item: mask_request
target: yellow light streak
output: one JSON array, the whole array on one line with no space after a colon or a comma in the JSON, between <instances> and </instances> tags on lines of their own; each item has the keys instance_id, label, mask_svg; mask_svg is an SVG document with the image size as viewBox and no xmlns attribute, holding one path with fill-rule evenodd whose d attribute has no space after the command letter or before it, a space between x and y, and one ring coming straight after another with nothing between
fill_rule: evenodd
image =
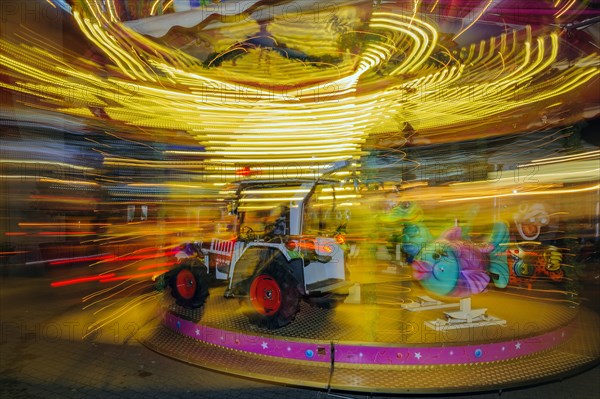
<instances>
[{"instance_id":1,"label":"yellow light streak","mask_svg":"<svg viewBox=\"0 0 600 399\"><path fill-rule=\"evenodd\" d=\"M429 11L430 13L434 11L437 6L439 2L439 0L436 0L432 7L431 7Z\"/></svg>"},{"instance_id":2,"label":"yellow light streak","mask_svg":"<svg viewBox=\"0 0 600 399\"><path fill-rule=\"evenodd\" d=\"M267 210L274 209L278 206L274 205L272 206L240 206L239 205L238 210L242 211L251 210Z\"/></svg>"},{"instance_id":3,"label":"yellow light streak","mask_svg":"<svg viewBox=\"0 0 600 399\"><path fill-rule=\"evenodd\" d=\"M356 198L360 198L363 196L356 194L344 194L344 195L328 196L320 196L319 195L318 200L328 200L339 199Z\"/></svg>"},{"instance_id":4,"label":"yellow light streak","mask_svg":"<svg viewBox=\"0 0 600 399\"><path fill-rule=\"evenodd\" d=\"M243 194L270 194L291 193L307 193L311 191L308 189L265 189L263 190L245 190L244 189Z\"/></svg>"},{"instance_id":5,"label":"yellow light streak","mask_svg":"<svg viewBox=\"0 0 600 399\"><path fill-rule=\"evenodd\" d=\"M571 8L576 1L577 0L572 0L568 3L560 10L555 14L555 18L557 19L559 18Z\"/></svg>"},{"instance_id":6,"label":"yellow light streak","mask_svg":"<svg viewBox=\"0 0 600 399\"><path fill-rule=\"evenodd\" d=\"M474 25L483 15L487 10L489 7L493 2L493 0L488 0L488 2L481 11L468 26L464 28L458 33L454 36L454 40L455 40Z\"/></svg>"},{"instance_id":7,"label":"yellow light streak","mask_svg":"<svg viewBox=\"0 0 600 399\"><path fill-rule=\"evenodd\" d=\"M77 170L90 171L94 170L94 168L75 165L59 162L44 161L24 160L1 160L0 158L0 163L15 164L38 165L45 165L58 166Z\"/></svg>"},{"instance_id":8,"label":"yellow light streak","mask_svg":"<svg viewBox=\"0 0 600 399\"><path fill-rule=\"evenodd\" d=\"M592 157L600 156L600 150L593 150L595 151L590 151L582 153L577 154L554 157L545 158L532 160L531 163L523 166L528 166L534 164L543 163L547 163L551 161L557 161L557 162L574 160L578 159L582 159Z\"/></svg>"},{"instance_id":9,"label":"yellow light streak","mask_svg":"<svg viewBox=\"0 0 600 399\"><path fill-rule=\"evenodd\" d=\"M152 16L155 14L158 4L163 0L154 0L156 1L152 4L150 12L151 17Z\"/></svg>"},{"instance_id":10,"label":"yellow light streak","mask_svg":"<svg viewBox=\"0 0 600 399\"><path fill-rule=\"evenodd\" d=\"M568 194L582 192L594 191L600 189L600 185L596 185L592 186L586 187L579 189L568 189L546 190L527 192L516 192L501 194L467 197L454 199L438 200L438 202L458 202L475 200L496 198L530 196L545 195Z\"/></svg>"},{"instance_id":11,"label":"yellow light streak","mask_svg":"<svg viewBox=\"0 0 600 399\"><path fill-rule=\"evenodd\" d=\"M284 202L301 201L305 198L301 197L279 197L277 198L245 198L239 199L240 203L255 202Z\"/></svg>"},{"instance_id":12,"label":"yellow light streak","mask_svg":"<svg viewBox=\"0 0 600 399\"><path fill-rule=\"evenodd\" d=\"M99 184L95 182L85 181L73 180L69 180L50 178L40 178L39 180L40 182L53 183L61 184L74 185L96 186L100 185Z\"/></svg>"},{"instance_id":13,"label":"yellow light streak","mask_svg":"<svg viewBox=\"0 0 600 399\"><path fill-rule=\"evenodd\" d=\"M598 76L598 55L574 59L569 68L562 66L543 80L535 79L557 66L559 39L557 34L532 38L531 28L519 37L514 31L452 53L440 43L436 27L409 11L406 15L377 11L373 13L366 33L379 39L368 42L359 55L351 55L335 68L317 68L270 53L273 71L287 71L295 77L282 83L266 74L255 79L247 67L228 65L207 69L180 50L165 47L127 28L119 21L112 0L104 8L99 2L75 1L73 17L87 40L102 50L111 62L106 68L107 78L100 78L82 68L83 61L75 58L62 60L49 50L0 40L2 72L10 78L0 86L38 98L37 107L93 118L90 107L101 107L116 127L122 124L141 128L133 135L116 134L122 140L140 143L170 139L173 131L184 131L206 149L202 152L164 151L169 155L197 155L202 158L195 163L143 161L106 156L104 165L149 168L173 167L188 171L207 172L206 165L212 163L228 167L234 164L276 167L283 163L294 162L301 164L304 171L332 161L358 159L364 152L362 147L371 133L398 130L398 120L409 121L425 137L453 140L456 134L466 129L472 133L493 119L514 112L535 113L535 109L545 107L544 102L574 91ZM72 91L77 104L70 103L55 87L65 87ZM445 51L448 60L435 62L432 58L433 51ZM385 64L399 54L403 58L393 67ZM491 6L489 0L480 10L473 23ZM216 174L209 172L209 184L218 184ZM240 179L235 173L226 173L224 178ZM166 129L159 138L153 136L157 129ZM85 60L86 69L96 67L90 60ZM251 49L246 57L257 57L257 52ZM383 77L372 72L377 67L383 71ZM154 14L160 2L151 2ZM417 9L421 2L413 1ZM222 49L231 48L231 42Z\"/></svg>"}]
</instances>

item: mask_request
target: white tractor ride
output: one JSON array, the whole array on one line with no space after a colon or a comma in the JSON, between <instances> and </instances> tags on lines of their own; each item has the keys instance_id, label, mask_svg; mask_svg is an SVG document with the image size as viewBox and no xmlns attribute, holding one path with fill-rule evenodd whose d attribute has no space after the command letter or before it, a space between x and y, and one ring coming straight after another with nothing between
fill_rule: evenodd
<instances>
[{"instance_id":1,"label":"white tractor ride","mask_svg":"<svg viewBox=\"0 0 600 399\"><path fill-rule=\"evenodd\" d=\"M248 318L251 323L264 328L273 329L285 326L294 319L300 308L300 298L318 307L329 308L344 300L348 293L349 286L345 252L345 225L350 212L341 213L336 207L336 181L308 180L265 181L255 180L238 183L234 198L230 204L230 213L235 215L231 229L236 232L234 240L213 239L183 244L178 255L179 264L161 277L163 287L169 286L178 305L188 308L202 308L209 294L209 286L215 281L226 282L225 298L238 298L247 311Z\"/></svg>"}]
</instances>

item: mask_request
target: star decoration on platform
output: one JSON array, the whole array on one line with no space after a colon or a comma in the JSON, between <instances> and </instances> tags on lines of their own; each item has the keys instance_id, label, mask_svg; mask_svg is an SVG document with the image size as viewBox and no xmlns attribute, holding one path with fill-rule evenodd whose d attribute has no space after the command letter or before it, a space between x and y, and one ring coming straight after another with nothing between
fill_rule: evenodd
<instances>
[{"instance_id":1,"label":"star decoration on platform","mask_svg":"<svg viewBox=\"0 0 600 399\"><path fill-rule=\"evenodd\" d=\"M268 343L263 341L261 345L262 349L266 349L265 350L269 348L268 345Z\"/></svg>"},{"instance_id":2,"label":"star decoration on platform","mask_svg":"<svg viewBox=\"0 0 600 399\"><path fill-rule=\"evenodd\" d=\"M419 360L420 360L422 356L420 352L416 352L414 355L414 357Z\"/></svg>"},{"instance_id":3,"label":"star decoration on platform","mask_svg":"<svg viewBox=\"0 0 600 399\"><path fill-rule=\"evenodd\" d=\"M519 350L520 348L521 350L521 343L519 342L518 341L515 345L515 349Z\"/></svg>"}]
</instances>

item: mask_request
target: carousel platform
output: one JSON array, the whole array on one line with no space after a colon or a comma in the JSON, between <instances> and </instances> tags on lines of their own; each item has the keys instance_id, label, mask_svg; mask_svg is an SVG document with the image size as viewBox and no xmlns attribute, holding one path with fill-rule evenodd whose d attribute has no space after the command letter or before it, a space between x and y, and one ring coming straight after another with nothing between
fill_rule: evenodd
<instances>
[{"instance_id":1,"label":"carousel platform","mask_svg":"<svg viewBox=\"0 0 600 399\"><path fill-rule=\"evenodd\" d=\"M600 318L597 313L567 300L563 294L549 291L542 293L513 288L502 291L491 290L472 299L473 309L487 309L488 320L499 322L457 327L448 325L434 328L436 323L446 319L445 313L460 309L458 302L445 302L446 307L410 310L423 304L424 293L410 283L397 281L362 286L360 303L344 303L333 309L321 309L302 302L297 318L285 327L275 330L265 330L250 324L238 300L223 298L224 287L214 288L203 310L190 310L177 306L166 295L159 314L163 322L143 338L142 342L152 350L194 365L235 375L286 384L332 390L397 393L440 393L497 390L554 380L595 365L600 357Z\"/></svg>"}]
</instances>

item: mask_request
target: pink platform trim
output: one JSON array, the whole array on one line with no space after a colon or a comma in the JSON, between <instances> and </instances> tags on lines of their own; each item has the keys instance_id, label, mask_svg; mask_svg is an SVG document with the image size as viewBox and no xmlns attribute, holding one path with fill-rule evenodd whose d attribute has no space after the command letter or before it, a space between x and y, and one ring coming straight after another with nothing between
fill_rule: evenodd
<instances>
[{"instance_id":1,"label":"pink platform trim","mask_svg":"<svg viewBox=\"0 0 600 399\"><path fill-rule=\"evenodd\" d=\"M166 313L162 322L169 328L183 335L205 343L252 354L286 359L328 363L332 363L332 349L334 355L335 363L344 364L389 365L433 365L482 363L514 359L550 349L569 339L573 331L572 324L544 334L500 342L463 345L446 344L439 346L410 347L385 343L346 344L333 341L301 341L290 338L250 335L240 332L223 330L195 323L181 318L171 313Z\"/></svg>"}]
</instances>

